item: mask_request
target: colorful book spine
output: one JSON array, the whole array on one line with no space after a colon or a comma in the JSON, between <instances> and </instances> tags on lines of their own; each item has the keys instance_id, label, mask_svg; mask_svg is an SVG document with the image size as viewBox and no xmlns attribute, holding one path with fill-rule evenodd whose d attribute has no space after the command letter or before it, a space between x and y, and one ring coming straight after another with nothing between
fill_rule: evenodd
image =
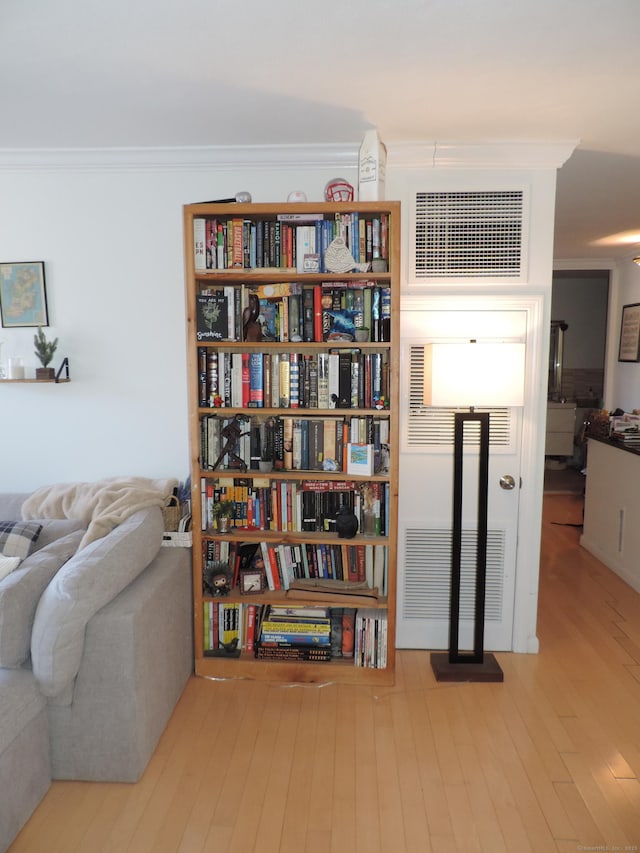
<instances>
[{"instance_id":1,"label":"colorful book spine","mask_svg":"<svg viewBox=\"0 0 640 853\"><path fill-rule=\"evenodd\" d=\"M298 353L289 353L289 404L290 408L299 408L300 400L300 357Z\"/></svg>"},{"instance_id":2,"label":"colorful book spine","mask_svg":"<svg viewBox=\"0 0 640 853\"><path fill-rule=\"evenodd\" d=\"M197 216L193 221L194 257L194 270L197 272L203 272L207 270L206 259L206 220Z\"/></svg>"},{"instance_id":3,"label":"colorful book spine","mask_svg":"<svg viewBox=\"0 0 640 853\"><path fill-rule=\"evenodd\" d=\"M262 353L252 351L249 355L249 395L248 406L262 408L264 405L264 374L263 357Z\"/></svg>"}]
</instances>

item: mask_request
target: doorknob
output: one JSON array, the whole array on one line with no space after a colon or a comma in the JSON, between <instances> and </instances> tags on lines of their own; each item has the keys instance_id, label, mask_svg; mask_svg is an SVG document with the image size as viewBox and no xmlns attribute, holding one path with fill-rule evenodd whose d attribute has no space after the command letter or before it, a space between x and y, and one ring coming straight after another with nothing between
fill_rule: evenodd
<instances>
[{"instance_id":1,"label":"doorknob","mask_svg":"<svg viewBox=\"0 0 640 853\"><path fill-rule=\"evenodd\" d=\"M502 489L507 490L513 490L516 485L515 479L510 475L504 475L500 477L499 484Z\"/></svg>"}]
</instances>

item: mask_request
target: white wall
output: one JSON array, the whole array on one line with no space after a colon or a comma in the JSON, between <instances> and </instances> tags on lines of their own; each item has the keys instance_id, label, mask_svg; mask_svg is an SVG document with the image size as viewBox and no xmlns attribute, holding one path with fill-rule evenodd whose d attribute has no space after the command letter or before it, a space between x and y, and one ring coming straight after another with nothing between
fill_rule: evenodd
<instances>
[{"instance_id":1,"label":"white wall","mask_svg":"<svg viewBox=\"0 0 640 853\"><path fill-rule=\"evenodd\" d=\"M617 362L619 346L622 309L624 305L640 303L640 268L629 260L620 262L616 265L615 278L616 284L614 298L610 302L610 310L611 314L609 326L608 367L608 378L606 404L611 409L620 408L626 411L640 408L640 363Z\"/></svg>"},{"instance_id":2,"label":"white wall","mask_svg":"<svg viewBox=\"0 0 640 853\"><path fill-rule=\"evenodd\" d=\"M72 381L68 384L0 384L0 490L27 491L47 483L92 480L111 475L174 476L183 479L188 474L188 449L182 221L183 204L234 195L238 190L250 190L254 201L284 201L291 190L303 189L311 200L322 200L325 181L338 174L355 182L355 169L336 166L334 154L329 164L288 168L206 167L176 168L161 166L78 168L73 162L59 167L0 168L0 262L44 260L50 320L47 336L61 339L53 364L69 356ZM31 377L38 363L33 353L33 328L0 329L3 362L11 355L22 356ZM351 162L357 162L356 146Z\"/></svg>"},{"instance_id":3,"label":"white wall","mask_svg":"<svg viewBox=\"0 0 640 853\"><path fill-rule=\"evenodd\" d=\"M562 320L568 323L569 327L564 337L564 369L602 369L604 363L608 297L608 271L604 270L595 275L588 272L560 273L553 276L551 320Z\"/></svg>"}]
</instances>

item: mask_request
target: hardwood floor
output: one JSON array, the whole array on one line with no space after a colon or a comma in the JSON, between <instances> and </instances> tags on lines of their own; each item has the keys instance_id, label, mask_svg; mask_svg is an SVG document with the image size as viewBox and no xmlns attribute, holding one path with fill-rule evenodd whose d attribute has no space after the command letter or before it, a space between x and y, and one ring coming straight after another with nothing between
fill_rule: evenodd
<instances>
[{"instance_id":1,"label":"hardwood floor","mask_svg":"<svg viewBox=\"0 0 640 853\"><path fill-rule=\"evenodd\" d=\"M583 500L578 495L549 495L545 496L538 655L498 654L506 678L503 684L437 684L431 674L428 651L400 651L396 687L380 689L344 686L284 686L238 681L191 680L140 783L132 785L55 782L13 846L10 853L117 853L275 852L284 853L403 853L508 853L592 850L640 850L640 596L578 545Z\"/></svg>"}]
</instances>

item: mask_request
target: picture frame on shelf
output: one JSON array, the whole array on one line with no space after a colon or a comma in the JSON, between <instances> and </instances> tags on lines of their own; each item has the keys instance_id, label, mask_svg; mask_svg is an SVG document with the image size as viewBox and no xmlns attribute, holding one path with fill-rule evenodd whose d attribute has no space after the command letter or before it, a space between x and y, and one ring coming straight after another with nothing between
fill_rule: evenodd
<instances>
[{"instance_id":1,"label":"picture frame on shelf","mask_svg":"<svg viewBox=\"0 0 640 853\"><path fill-rule=\"evenodd\" d=\"M640 362L640 303L629 304L624 305L622 310L621 327L618 360L620 362Z\"/></svg>"},{"instance_id":2,"label":"picture frame on shelf","mask_svg":"<svg viewBox=\"0 0 640 853\"><path fill-rule=\"evenodd\" d=\"M373 475L374 471L374 446L369 444L348 443L347 448L347 474L359 474L369 476Z\"/></svg>"},{"instance_id":3,"label":"picture frame on shelf","mask_svg":"<svg viewBox=\"0 0 640 853\"><path fill-rule=\"evenodd\" d=\"M263 592L265 588L265 577L264 572L256 568L248 568L246 569L241 569L239 573L239 590L242 595L259 594Z\"/></svg>"},{"instance_id":4,"label":"picture frame on shelf","mask_svg":"<svg viewBox=\"0 0 640 853\"><path fill-rule=\"evenodd\" d=\"M32 327L49 327L44 261L28 262L0 263L0 315L3 328Z\"/></svg>"}]
</instances>

